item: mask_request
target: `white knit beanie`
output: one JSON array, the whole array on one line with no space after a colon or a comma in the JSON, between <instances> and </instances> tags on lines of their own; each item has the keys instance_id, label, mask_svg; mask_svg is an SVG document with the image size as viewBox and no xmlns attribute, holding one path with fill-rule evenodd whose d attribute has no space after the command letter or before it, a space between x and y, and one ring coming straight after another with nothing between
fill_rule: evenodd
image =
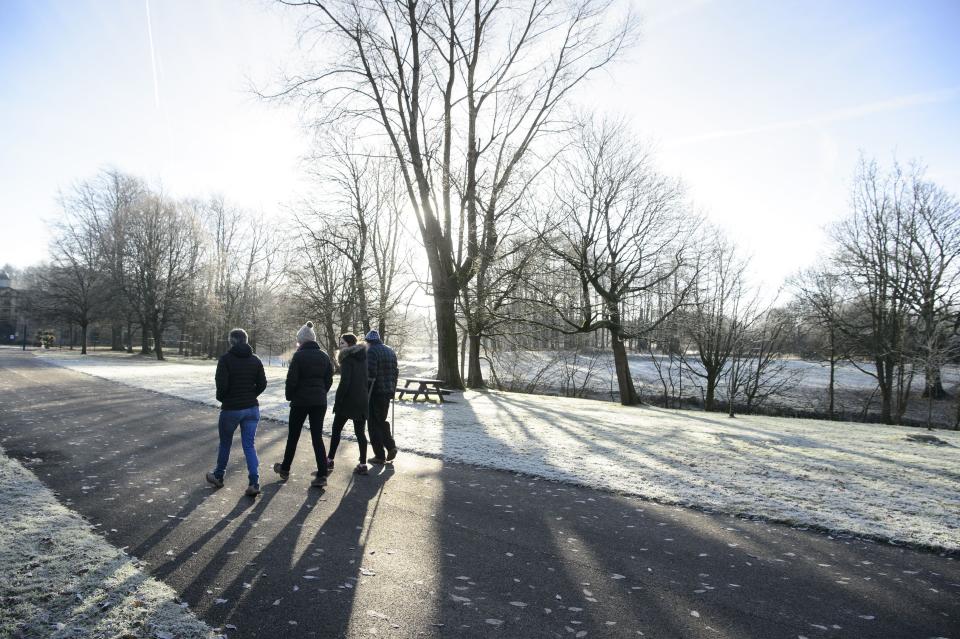
<instances>
[{"instance_id":1,"label":"white knit beanie","mask_svg":"<svg viewBox=\"0 0 960 639\"><path fill-rule=\"evenodd\" d=\"M297 334L297 342L302 344L310 341L317 342L317 337L313 328L313 324L311 321L307 321L299 330Z\"/></svg>"}]
</instances>

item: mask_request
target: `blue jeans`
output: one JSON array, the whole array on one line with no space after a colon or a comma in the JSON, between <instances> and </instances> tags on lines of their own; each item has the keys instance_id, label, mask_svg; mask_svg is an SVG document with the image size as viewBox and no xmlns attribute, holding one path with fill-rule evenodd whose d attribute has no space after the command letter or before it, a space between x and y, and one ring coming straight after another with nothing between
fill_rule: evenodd
<instances>
[{"instance_id":1,"label":"blue jeans","mask_svg":"<svg viewBox=\"0 0 960 639\"><path fill-rule=\"evenodd\" d=\"M259 483L259 462L254 444L255 435L260 416L259 407L255 406L249 408L234 410L221 410L218 426L220 442L216 468L212 473L218 478L222 480L224 476L231 448L233 436L238 426L240 427L242 446L247 465L249 482L251 485Z\"/></svg>"}]
</instances>

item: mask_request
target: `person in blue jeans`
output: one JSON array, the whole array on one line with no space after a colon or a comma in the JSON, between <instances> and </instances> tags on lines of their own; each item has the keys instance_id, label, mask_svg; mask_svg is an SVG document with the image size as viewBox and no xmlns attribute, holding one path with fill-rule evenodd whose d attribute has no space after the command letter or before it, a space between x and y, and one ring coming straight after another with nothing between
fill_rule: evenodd
<instances>
[{"instance_id":1,"label":"person in blue jeans","mask_svg":"<svg viewBox=\"0 0 960 639\"><path fill-rule=\"evenodd\" d=\"M259 463L254 442L260 415L257 397L265 390L267 384L263 365L248 343L247 333L242 329L236 328L229 332L230 350L219 358L216 373L216 399L221 402L221 411L218 424L219 436L219 449L215 470L206 474L207 481L218 488L223 487L225 473L234 434L239 426L241 434L241 442L247 466L249 483L245 492L247 496L254 497L260 493L259 476Z\"/></svg>"}]
</instances>

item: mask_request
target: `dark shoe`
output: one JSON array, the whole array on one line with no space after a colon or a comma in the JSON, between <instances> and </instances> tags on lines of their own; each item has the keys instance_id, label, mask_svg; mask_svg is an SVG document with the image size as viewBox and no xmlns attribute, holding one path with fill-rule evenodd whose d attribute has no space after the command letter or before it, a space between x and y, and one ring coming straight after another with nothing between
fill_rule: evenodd
<instances>
[{"instance_id":1,"label":"dark shoe","mask_svg":"<svg viewBox=\"0 0 960 639\"><path fill-rule=\"evenodd\" d=\"M369 467L365 464L359 464L355 467L354 472L359 475L368 475Z\"/></svg>"},{"instance_id":2,"label":"dark shoe","mask_svg":"<svg viewBox=\"0 0 960 639\"><path fill-rule=\"evenodd\" d=\"M311 487L315 487L320 488L326 487L327 483L327 479L326 476L318 476L310 483Z\"/></svg>"},{"instance_id":3,"label":"dark shoe","mask_svg":"<svg viewBox=\"0 0 960 639\"><path fill-rule=\"evenodd\" d=\"M398 451L396 447L392 447L394 448L390 448L387 452L386 461L391 461L395 459Z\"/></svg>"},{"instance_id":4,"label":"dark shoe","mask_svg":"<svg viewBox=\"0 0 960 639\"><path fill-rule=\"evenodd\" d=\"M245 495L249 497L253 497L257 496L261 492L259 484L250 484L245 491Z\"/></svg>"},{"instance_id":5,"label":"dark shoe","mask_svg":"<svg viewBox=\"0 0 960 639\"><path fill-rule=\"evenodd\" d=\"M288 480L289 476L289 470L285 471L282 467L282 463L275 463L273 466L273 470L280 476L283 481Z\"/></svg>"},{"instance_id":6,"label":"dark shoe","mask_svg":"<svg viewBox=\"0 0 960 639\"><path fill-rule=\"evenodd\" d=\"M372 464L382 465L385 464L385 459L384 459L380 457L374 457L367 460Z\"/></svg>"},{"instance_id":7,"label":"dark shoe","mask_svg":"<svg viewBox=\"0 0 960 639\"><path fill-rule=\"evenodd\" d=\"M326 461L327 469L328 471L333 469L335 466L335 462L333 458L328 457Z\"/></svg>"},{"instance_id":8,"label":"dark shoe","mask_svg":"<svg viewBox=\"0 0 960 639\"><path fill-rule=\"evenodd\" d=\"M223 479L217 477L213 472L208 472L206 475L206 480L213 485L218 488L222 488L224 485Z\"/></svg>"}]
</instances>

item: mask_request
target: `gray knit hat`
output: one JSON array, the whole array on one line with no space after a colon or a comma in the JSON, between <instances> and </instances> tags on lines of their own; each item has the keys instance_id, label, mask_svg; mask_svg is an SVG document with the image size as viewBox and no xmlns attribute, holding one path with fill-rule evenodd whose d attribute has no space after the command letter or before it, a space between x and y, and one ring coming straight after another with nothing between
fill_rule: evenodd
<instances>
[{"instance_id":1,"label":"gray knit hat","mask_svg":"<svg viewBox=\"0 0 960 639\"><path fill-rule=\"evenodd\" d=\"M316 342L317 340L316 332L314 330L312 321L307 321L299 330L297 334L297 342L302 344L311 341Z\"/></svg>"}]
</instances>

